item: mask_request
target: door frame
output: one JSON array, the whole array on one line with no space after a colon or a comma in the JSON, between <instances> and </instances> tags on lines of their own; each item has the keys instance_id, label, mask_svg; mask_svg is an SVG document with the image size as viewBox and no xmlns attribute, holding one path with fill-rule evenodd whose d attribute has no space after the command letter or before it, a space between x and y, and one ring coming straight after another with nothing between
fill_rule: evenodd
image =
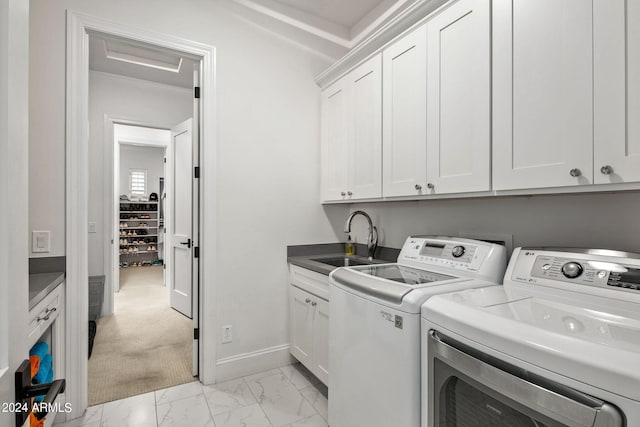
<instances>
[{"instance_id":1,"label":"door frame","mask_svg":"<svg viewBox=\"0 0 640 427\"><path fill-rule=\"evenodd\" d=\"M137 140L126 138L115 141L114 125L119 125L140 127L150 129L164 130L170 133L170 127L105 115L105 158L108 163L104 165L106 171L104 193L104 206L109 209L109 213L104 218L104 230L110 230L110 239L105 236L104 245L104 259L105 283L108 287L110 293L104 312L111 314L114 310L114 292L119 291L119 278L114 274L119 264L119 246L114 243L119 240L119 205L117 197L120 193L116 190L120 181L118 173L120 169L119 160L121 145L136 145L155 148L165 148L165 160L168 161L168 150L170 146L170 135L165 144L159 141Z\"/></svg>"},{"instance_id":2,"label":"door frame","mask_svg":"<svg viewBox=\"0 0 640 427\"><path fill-rule=\"evenodd\" d=\"M201 195L199 211L201 220L200 237L199 290L200 336L200 381L207 385L215 382L216 361L215 328L216 323L215 295L217 286L215 273L216 269L217 202L216 191L217 148L216 129L216 51L215 47L155 32L143 30L67 9L66 126L66 296L67 305L66 338L67 402L72 404L74 411L70 418L80 417L87 407L88 395L87 389L88 317L88 184L89 175L88 160L89 111L88 102L89 51L88 32L98 32L168 48L199 58L201 62L201 78L199 122L200 148L200 185Z\"/></svg>"}]
</instances>

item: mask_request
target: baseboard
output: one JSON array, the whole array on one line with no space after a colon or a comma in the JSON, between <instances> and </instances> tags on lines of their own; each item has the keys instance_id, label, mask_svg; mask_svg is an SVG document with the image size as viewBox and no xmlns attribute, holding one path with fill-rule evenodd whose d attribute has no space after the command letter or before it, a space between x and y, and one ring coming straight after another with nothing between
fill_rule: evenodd
<instances>
[{"instance_id":1,"label":"baseboard","mask_svg":"<svg viewBox=\"0 0 640 427\"><path fill-rule=\"evenodd\" d=\"M294 360L290 354L290 344L284 344L277 346L263 349L253 352L241 354L221 359L216 362L216 382L220 382L284 366L291 364Z\"/></svg>"}]
</instances>

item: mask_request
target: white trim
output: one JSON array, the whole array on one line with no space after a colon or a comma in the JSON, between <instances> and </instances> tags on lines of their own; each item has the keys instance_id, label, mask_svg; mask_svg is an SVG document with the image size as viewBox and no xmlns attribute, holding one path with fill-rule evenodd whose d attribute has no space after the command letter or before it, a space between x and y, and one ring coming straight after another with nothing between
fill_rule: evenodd
<instances>
[{"instance_id":1,"label":"white trim","mask_svg":"<svg viewBox=\"0 0 640 427\"><path fill-rule=\"evenodd\" d=\"M173 90L177 92L182 92L191 93L192 89L184 87L178 86L147 80L145 80L129 76L120 75L97 70L90 70L90 74L100 74L112 79L116 79L123 80L140 84L144 84L145 86L154 87L160 88L166 90ZM155 127L153 126L146 126L149 127Z\"/></svg>"},{"instance_id":2,"label":"white trim","mask_svg":"<svg viewBox=\"0 0 640 427\"><path fill-rule=\"evenodd\" d=\"M109 252L110 256L105 262L104 271L112 272L109 282L105 281L108 285L108 303L104 311L109 314L114 312L114 293L119 291L119 266L119 246L114 243L120 239L119 217L120 213L120 206L115 200L119 200L120 190L120 153L121 145L144 146L165 149L165 157L169 156L170 138L170 128L163 126L151 125L147 126L141 122L126 120L108 121L109 128L104 134L110 136L107 146L108 152L105 157L109 162L110 169L105 168L107 175L104 179L110 183L109 189L105 184L105 206L110 208L111 216L107 219L110 220L105 230L111 230L111 239L104 239L109 248L105 252ZM167 140L163 141L143 139L138 139L126 136L117 136L114 130L115 125L131 126L168 131ZM113 244L110 243L113 238Z\"/></svg>"},{"instance_id":3,"label":"white trim","mask_svg":"<svg viewBox=\"0 0 640 427\"><path fill-rule=\"evenodd\" d=\"M389 20L397 13L408 6L406 5L414 0L385 0L377 6L368 14L352 27L350 35L351 35L351 47L355 46L363 40L377 28Z\"/></svg>"},{"instance_id":4,"label":"white trim","mask_svg":"<svg viewBox=\"0 0 640 427\"><path fill-rule=\"evenodd\" d=\"M81 416L87 406L87 384L88 274L87 256L88 238L88 81L88 31L104 33L176 50L200 59L203 66L201 97L201 152L202 166L201 183L203 203L202 210L208 214L202 217L201 232L201 267L200 312L205 314L201 320L200 380L207 385L216 381L216 352L214 327L208 327L216 324L215 295L216 279L216 225L217 221L216 192L216 156L215 48L210 46L158 33L133 29L119 23L68 10L67 19L66 168L66 213L67 305L68 309L66 322L67 340L67 402L71 403L74 409L73 417Z\"/></svg>"},{"instance_id":5,"label":"white trim","mask_svg":"<svg viewBox=\"0 0 640 427\"><path fill-rule=\"evenodd\" d=\"M267 0L233 0L237 3L247 8L264 15L338 45L350 49L353 45L349 38L349 30L345 27L283 4L270 2Z\"/></svg>"},{"instance_id":6,"label":"white trim","mask_svg":"<svg viewBox=\"0 0 640 427\"><path fill-rule=\"evenodd\" d=\"M518 196L525 197L540 195L557 195L591 193L634 192L640 192L640 182L629 182L627 183L603 184L591 184L563 187L554 187L510 190L497 190L478 192L458 193L436 194L387 197L375 198L356 200L348 200L322 201L323 205L338 204L371 203L385 202L414 201L451 199L486 198L509 196L510 197Z\"/></svg>"},{"instance_id":7,"label":"white trim","mask_svg":"<svg viewBox=\"0 0 640 427\"><path fill-rule=\"evenodd\" d=\"M103 201L106 214L103 220L103 269L105 276L105 302L102 313L104 315L112 314L114 310L114 292L119 289L118 277L114 273L116 264L114 260L119 259L119 250L115 242L119 240L119 227L118 223L119 207L115 202L119 192L115 183L115 159L118 155L115 151L115 136L113 130L115 124L135 126L157 129L169 130L170 126L142 121L129 117L113 116L105 113L103 123L104 135L104 157L105 161L104 168L104 190ZM111 243L112 238L114 243Z\"/></svg>"},{"instance_id":8,"label":"white trim","mask_svg":"<svg viewBox=\"0 0 640 427\"><path fill-rule=\"evenodd\" d=\"M348 53L327 69L315 77L315 82L319 87L324 88L328 86L351 69L365 60L372 55L376 53L402 33L419 24L427 20L429 16L442 6L447 7L455 1L447 0L418 0L412 5L404 10L388 22L366 37L356 46L351 49Z\"/></svg>"},{"instance_id":9,"label":"white trim","mask_svg":"<svg viewBox=\"0 0 640 427\"><path fill-rule=\"evenodd\" d=\"M217 370L217 380L222 381L248 375L255 373L288 365L294 360L290 353L290 344L284 344L237 355L221 359L216 362Z\"/></svg>"}]
</instances>

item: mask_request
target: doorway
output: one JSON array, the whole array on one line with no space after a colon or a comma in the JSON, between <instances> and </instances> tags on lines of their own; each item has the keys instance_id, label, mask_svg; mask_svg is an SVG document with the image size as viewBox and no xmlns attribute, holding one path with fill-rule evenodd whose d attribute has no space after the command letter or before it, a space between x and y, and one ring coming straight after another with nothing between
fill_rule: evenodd
<instances>
[{"instance_id":1,"label":"doorway","mask_svg":"<svg viewBox=\"0 0 640 427\"><path fill-rule=\"evenodd\" d=\"M93 405L193 381L198 367L193 365L192 322L190 317L175 309L175 304L170 297L170 282L166 276L166 265L173 264L168 254L168 240L164 237L172 235L171 227L175 225L173 181L191 180L189 171L179 171L179 175L167 173L175 170L175 153L172 130L113 123L113 190L108 205L113 207L113 220L110 234L113 242L113 311L98 320L95 345L88 363L88 404ZM192 205L191 194L180 201L186 205ZM111 84L109 90L117 90L118 82ZM183 158L191 168L192 157ZM101 79L100 84L110 83L110 79ZM95 91L96 98L100 98L100 91Z\"/></svg>"},{"instance_id":2,"label":"doorway","mask_svg":"<svg viewBox=\"0 0 640 427\"><path fill-rule=\"evenodd\" d=\"M193 88L198 79L201 63L172 50L96 32L89 34L89 205L89 221L100 220L98 199L103 197L104 233L95 225L89 241L89 268L91 277L96 274L96 260L102 259L106 278L104 314L90 330L97 330L88 366L88 404L93 405L197 380L199 343L193 331L198 328L198 278L199 265L193 254L199 238L198 206L199 190L193 171L199 160L198 132L192 131L199 110ZM157 68L160 63L174 66Z\"/></svg>"},{"instance_id":3,"label":"doorway","mask_svg":"<svg viewBox=\"0 0 640 427\"><path fill-rule=\"evenodd\" d=\"M162 47L167 47L192 56L200 63L200 96L194 128L199 134L201 167L198 182L200 196L197 211L202 220L198 246L202 248L197 269L199 289L199 303L192 308L201 314L197 335L201 340L194 340L194 345L200 344L194 356L199 358L199 380L205 384L215 383L216 374L216 339L215 326L217 322L215 306L216 298L216 258L217 210L216 177L215 170L217 161L215 69L216 52L214 47L159 33L147 31L73 11L67 11L67 93L66 116L67 121L66 144L66 300L68 308L66 321L67 353L66 363L67 381L66 401L73 405L74 412L71 418L79 417L87 407L87 367L88 299L87 278L89 274L87 260L89 227L88 178L88 160L89 108L88 101L89 69L89 33L97 32L143 42ZM114 118L104 117L105 122ZM154 121L149 125L159 125Z\"/></svg>"}]
</instances>

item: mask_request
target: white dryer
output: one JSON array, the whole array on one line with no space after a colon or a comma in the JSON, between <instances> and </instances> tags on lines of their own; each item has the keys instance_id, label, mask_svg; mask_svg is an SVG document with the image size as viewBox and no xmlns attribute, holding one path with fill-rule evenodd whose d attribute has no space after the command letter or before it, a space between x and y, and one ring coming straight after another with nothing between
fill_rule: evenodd
<instances>
[{"instance_id":1,"label":"white dryer","mask_svg":"<svg viewBox=\"0 0 640 427\"><path fill-rule=\"evenodd\" d=\"M423 364L422 394L423 426L473 427L477 426L516 427L523 426L622 427L640 426L640 255L603 250L548 249L519 248L514 251L502 286L460 291L434 297L425 303L422 310Z\"/></svg>"},{"instance_id":2,"label":"white dryer","mask_svg":"<svg viewBox=\"0 0 640 427\"><path fill-rule=\"evenodd\" d=\"M425 300L436 294L499 283L506 267L506 250L502 246L480 241L451 237L414 236L407 238L396 263L342 268L333 271L330 277L329 384L329 426L334 427L417 427L420 423L420 309Z\"/></svg>"}]
</instances>

